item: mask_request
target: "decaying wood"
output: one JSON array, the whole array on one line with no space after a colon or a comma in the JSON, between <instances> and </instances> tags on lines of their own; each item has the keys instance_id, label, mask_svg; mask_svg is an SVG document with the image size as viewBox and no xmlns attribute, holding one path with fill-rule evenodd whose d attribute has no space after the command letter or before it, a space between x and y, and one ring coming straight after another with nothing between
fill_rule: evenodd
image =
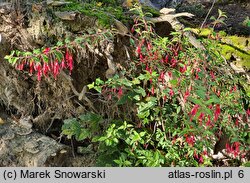
<instances>
[{"instance_id":1,"label":"decaying wood","mask_svg":"<svg viewBox=\"0 0 250 183\"><path fill-rule=\"evenodd\" d=\"M37 133L32 130L32 126L29 122L29 118L25 118L15 122L14 121L8 120L1 124L0 125L0 166L33 166L37 167L42 166L67 166L67 162L70 151L68 147L64 145L60 144L56 141L52 139L41 134Z\"/></svg>"},{"instance_id":2,"label":"decaying wood","mask_svg":"<svg viewBox=\"0 0 250 183\"><path fill-rule=\"evenodd\" d=\"M184 29L184 25L179 22L179 21L175 18L184 16L188 17L192 17L195 16L190 13L182 12L184 13L180 13L174 14L175 10L171 8L172 9L164 8L160 10L161 15L158 17L151 18L147 17L147 21L148 20L154 23L165 22L169 22L173 28L174 29L177 31L181 31ZM197 40L193 34L189 31L184 31L184 36L186 36L189 40L192 45L196 48L203 49L204 51L205 47L201 44L201 42Z\"/></svg>"}]
</instances>

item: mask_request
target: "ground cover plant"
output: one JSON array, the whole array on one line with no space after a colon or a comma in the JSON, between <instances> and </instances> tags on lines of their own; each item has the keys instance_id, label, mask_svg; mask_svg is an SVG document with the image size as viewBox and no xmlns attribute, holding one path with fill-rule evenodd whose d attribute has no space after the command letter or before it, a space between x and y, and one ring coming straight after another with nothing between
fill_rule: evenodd
<instances>
[{"instance_id":1,"label":"ground cover plant","mask_svg":"<svg viewBox=\"0 0 250 183\"><path fill-rule=\"evenodd\" d=\"M95 110L85 112L81 115L64 120L61 134L80 142L84 142L94 146L91 150L97 154L96 165L105 166L217 166L214 155L221 150L228 159L227 166L240 166L249 161L249 147L250 141L249 122L250 114L249 101L250 97L245 88L246 78L232 72L227 61L221 54L220 48L216 42L220 35L213 32L208 37L201 40L206 49L198 49L193 47L184 35L184 31L191 31L188 28L178 32L172 32L169 36L161 37L155 32L153 24L144 17L153 15L144 11L138 6L130 10L136 15L130 33L126 36L130 44L130 59L125 67L121 66L119 72L108 78L98 78L93 82L88 84L88 89L91 94ZM14 51L5 58L19 70L29 75L36 74L38 83L51 76L56 80L63 70L70 75L74 69L75 57L79 49L84 48L91 50L100 47L99 42L113 40L118 35L117 31L107 30L101 31L97 30L90 34L86 33L77 37L58 42L56 46L37 49L32 52L22 51ZM86 148L81 151L89 150Z\"/></svg>"}]
</instances>

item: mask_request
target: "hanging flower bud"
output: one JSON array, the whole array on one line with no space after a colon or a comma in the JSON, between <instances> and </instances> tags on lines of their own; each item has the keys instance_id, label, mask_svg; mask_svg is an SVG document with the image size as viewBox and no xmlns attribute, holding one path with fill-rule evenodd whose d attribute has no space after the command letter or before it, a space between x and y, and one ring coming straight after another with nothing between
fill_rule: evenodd
<instances>
[{"instance_id":1,"label":"hanging flower bud","mask_svg":"<svg viewBox=\"0 0 250 183\"><path fill-rule=\"evenodd\" d=\"M42 71L40 63L37 63L35 69L37 72L37 77L38 81L41 81Z\"/></svg>"},{"instance_id":2,"label":"hanging flower bud","mask_svg":"<svg viewBox=\"0 0 250 183\"><path fill-rule=\"evenodd\" d=\"M169 56L167 54L164 60L165 63L168 63L169 59Z\"/></svg>"},{"instance_id":3,"label":"hanging flower bud","mask_svg":"<svg viewBox=\"0 0 250 183\"><path fill-rule=\"evenodd\" d=\"M123 91L121 86L118 90L118 98L120 99L123 94Z\"/></svg>"},{"instance_id":4,"label":"hanging flower bud","mask_svg":"<svg viewBox=\"0 0 250 183\"><path fill-rule=\"evenodd\" d=\"M61 67L62 69L66 68L64 57L61 62Z\"/></svg>"},{"instance_id":5,"label":"hanging flower bud","mask_svg":"<svg viewBox=\"0 0 250 183\"><path fill-rule=\"evenodd\" d=\"M58 60L55 60L54 64L53 73L55 79L57 79L57 76L59 73L60 66L59 65Z\"/></svg>"},{"instance_id":6,"label":"hanging flower bud","mask_svg":"<svg viewBox=\"0 0 250 183\"><path fill-rule=\"evenodd\" d=\"M214 121L217 121L221 111L220 110L220 105L218 104L217 103L214 115Z\"/></svg>"},{"instance_id":7,"label":"hanging flower bud","mask_svg":"<svg viewBox=\"0 0 250 183\"><path fill-rule=\"evenodd\" d=\"M29 63L29 72L32 76L34 67L34 62L31 60Z\"/></svg>"},{"instance_id":8,"label":"hanging flower bud","mask_svg":"<svg viewBox=\"0 0 250 183\"><path fill-rule=\"evenodd\" d=\"M155 93L154 86L152 86L151 90L151 94L154 95Z\"/></svg>"},{"instance_id":9,"label":"hanging flower bud","mask_svg":"<svg viewBox=\"0 0 250 183\"><path fill-rule=\"evenodd\" d=\"M44 63L43 66L43 72L44 76L48 76L47 75L50 70L50 69L47 63Z\"/></svg>"}]
</instances>

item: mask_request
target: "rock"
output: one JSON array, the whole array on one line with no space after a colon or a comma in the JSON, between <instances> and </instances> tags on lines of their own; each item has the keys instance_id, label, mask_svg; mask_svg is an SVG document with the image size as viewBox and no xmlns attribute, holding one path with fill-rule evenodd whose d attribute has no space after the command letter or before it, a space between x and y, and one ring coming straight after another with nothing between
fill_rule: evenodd
<instances>
[{"instance_id":1,"label":"rock","mask_svg":"<svg viewBox=\"0 0 250 183\"><path fill-rule=\"evenodd\" d=\"M38 133L32 131L28 128L24 128L24 126L8 119L6 123L2 124L0 130L0 166L33 166L37 167L44 166L67 166L67 162L70 157L70 151L68 147L48 137Z\"/></svg>"},{"instance_id":2,"label":"rock","mask_svg":"<svg viewBox=\"0 0 250 183\"><path fill-rule=\"evenodd\" d=\"M158 9L161 9L165 7L173 7L173 8L177 6L183 2L183 0L151 0L152 4Z\"/></svg>"},{"instance_id":3,"label":"rock","mask_svg":"<svg viewBox=\"0 0 250 183\"><path fill-rule=\"evenodd\" d=\"M60 6L69 4L72 2L62 1L64 0L59 1L53 0L47 0L47 5L52 6Z\"/></svg>"},{"instance_id":4,"label":"rock","mask_svg":"<svg viewBox=\"0 0 250 183\"><path fill-rule=\"evenodd\" d=\"M64 12L60 12L58 11L54 13L56 14L55 15L59 18L63 20L71 20L69 21L75 20L76 17L78 13L76 12L66 12L68 11Z\"/></svg>"}]
</instances>

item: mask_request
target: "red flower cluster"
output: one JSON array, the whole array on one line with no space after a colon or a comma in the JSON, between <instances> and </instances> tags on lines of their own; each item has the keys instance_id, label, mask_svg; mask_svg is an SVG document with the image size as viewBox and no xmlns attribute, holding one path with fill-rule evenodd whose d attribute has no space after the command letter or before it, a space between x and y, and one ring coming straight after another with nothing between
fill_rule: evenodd
<instances>
[{"instance_id":1,"label":"red flower cluster","mask_svg":"<svg viewBox=\"0 0 250 183\"><path fill-rule=\"evenodd\" d=\"M189 135L185 135L186 138L186 142L191 146L193 146L196 140L195 139L194 135L190 135L189 137Z\"/></svg>"},{"instance_id":2,"label":"red flower cluster","mask_svg":"<svg viewBox=\"0 0 250 183\"><path fill-rule=\"evenodd\" d=\"M197 113L200 106L197 104L192 108L192 109L190 113L188 114L191 115L190 120L191 122L193 118L196 114Z\"/></svg>"},{"instance_id":3,"label":"red flower cluster","mask_svg":"<svg viewBox=\"0 0 250 183\"><path fill-rule=\"evenodd\" d=\"M70 70L70 74L73 69L73 57L71 53L66 48L65 57L61 60L60 64L59 61L57 59L53 60L51 60L51 56L50 58L49 55L51 49L49 48L45 48L43 52L46 56L48 56L50 60L47 62L42 59L42 55L40 58L41 58L40 62L36 62L32 59L31 59L28 61L22 61L16 66L18 70L24 70L25 68L29 68L29 73L32 75L35 70L36 72L38 81L40 81L42 76L44 75L46 78L50 72L54 76L55 80L62 69L67 68Z\"/></svg>"},{"instance_id":4,"label":"red flower cluster","mask_svg":"<svg viewBox=\"0 0 250 183\"><path fill-rule=\"evenodd\" d=\"M218 104L217 103L214 115L214 121L216 122L218 120L221 110L220 109L220 105Z\"/></svg>"},{"instance_id":5,"label":"red flower cluster","mask_svg":"<svg viewBox=\"0 0 250 183\"><path fill-rule=\"evenodd\" d=\"M239 155L240 151L240 143L239 142L235 142L231 145L228 143L226 143L226 151L229 153L234 155L234 157L237 157Z\"/></svg>"}]
</instances>

